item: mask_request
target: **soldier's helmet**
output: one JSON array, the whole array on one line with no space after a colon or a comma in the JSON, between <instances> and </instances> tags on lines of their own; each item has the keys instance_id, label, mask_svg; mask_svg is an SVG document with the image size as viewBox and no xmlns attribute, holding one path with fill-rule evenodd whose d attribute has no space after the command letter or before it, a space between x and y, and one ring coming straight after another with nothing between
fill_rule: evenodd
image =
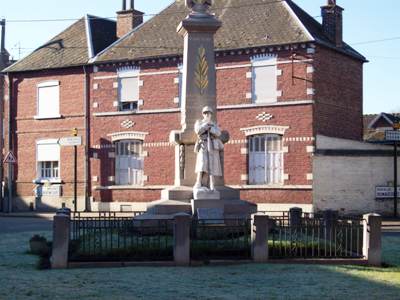
<instances>
[{"instance_id":1,"label":"soldier's helmet","mask_svg":"<svg viewBox=\"0 0 400 300\"><path fill-rule=\"evenodd\" d=\"M212 114L213 112L212 108L208 106L205 106L202 111L203 115L204 114L208 112Z\"/></svg>"}]
</instances>

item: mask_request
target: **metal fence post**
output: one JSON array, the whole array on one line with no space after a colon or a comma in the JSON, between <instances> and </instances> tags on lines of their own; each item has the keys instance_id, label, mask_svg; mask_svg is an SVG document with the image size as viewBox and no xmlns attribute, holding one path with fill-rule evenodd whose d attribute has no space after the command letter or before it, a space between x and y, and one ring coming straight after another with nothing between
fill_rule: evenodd
<instances>
[{"instance_id":1,"label":"metal fence post","mask_svg":"<svg viewBox=\"0 0 400 300\"><path fill-rule=\"evenodd\" d=\"M251 235L251 246L252 258L254 262L262 263L268 261L268 244L269 222L269 216L264 215L252 214Z\"/></svg>"},{"instance_id":2,"label":"metal fence post","mask_svg":"<svg viewBox=\"0 0 400 300\"><path fill-rule=\"evenodd\" d=\"M64 269L68 267L68 253L69 249L70 229L70 216L64 211L60 211L54 216L53 227L53 237L52 250L51 265L53 269Z\"/></svg>"},{"instance_id":3,"label":"metal fence post","mask_svg":"<svg viewBox=\"0 0 400 300\"><path fill-rule=\"evenodd\" d=\"M365 214L364 217L363 240L363 253L364 257L368 260L368 264L372 266L381 266L382 260L382 242L381 240L382 234L381 230L382 218L379 214Z\"/></svg>"},{"instance_id":4,"label":"metal fence post","mask_svg":"<svg viewBox=\"0 0 400 300\"><path fill-rule=\"evenodd\" d=\"M299 226L301 225L302 221L302 208L296 207L294 207L289 210L289 216L290 226L294 227Z\"/></svg>"},{"instance_id":5,"label":"metal fence post","mask_svg":"<svg viewBox=\"0 0 400 300\"><path fill-rule=\"evenodd\" d=\"M190 236L191 216L187 214L178 214L174 216L174 260L176 265L182 266L186 266L190 265Z\"/></svg>"}]
</instances>

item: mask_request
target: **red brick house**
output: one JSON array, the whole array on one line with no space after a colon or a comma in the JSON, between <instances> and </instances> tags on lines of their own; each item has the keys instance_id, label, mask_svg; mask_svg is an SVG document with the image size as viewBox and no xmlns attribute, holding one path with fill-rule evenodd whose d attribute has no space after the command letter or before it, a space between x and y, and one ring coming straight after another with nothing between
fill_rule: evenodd
<instances>
[{"instance_id":1,"label":"red brick house","mask_svg":"<svg viewBox=\"0 0 400 300\"><path fill-rule=\"evenodd\" d=\"M88 16L74 24L47 44L6 70L12 86L11 113L11 149L19 159L13 178L14 199L12 204L17 208L55 208L64 203L71 207L72 189L72 148L60 147L57 140L70 135L71 128L77 128L84 141L84 146L79 147L79 208L124 210L145 208L147 202L159 199L161 190L174 184L175 150L169 139L170 132L180 128L180 92L183 40L176 32L177 25L189 13L181 1L173 3L158 15L143 23L143 14L126 5L118 15L117 23ZM216 49L218 122L221 128L229 131L230 139L225 149L225 180L228 185L240 189L242 198L259 204L260 209L281 210L296 205L308 210L313 210L313 154L317 135L357 140L363 140L362 84L363 65L367 60L342 40L342 9L332 0L322 7L323 25L316 21L292 1L271 1L241 0L234 1L216 0L213 10L224 26L216 33Z\"/></svg>"}]
</instances>

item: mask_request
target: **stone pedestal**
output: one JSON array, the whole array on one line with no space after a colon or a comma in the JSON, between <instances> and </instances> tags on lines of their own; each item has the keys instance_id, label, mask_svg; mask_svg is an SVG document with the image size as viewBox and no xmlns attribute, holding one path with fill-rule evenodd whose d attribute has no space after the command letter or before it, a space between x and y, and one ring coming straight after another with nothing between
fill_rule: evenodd
<instances>
[{"instance_id":1,"label":"stone pedestal","mask_svg":"<svg viewBox=\"0 0 400 300\"><path fill-rule=\"evenodd\" d=\"M382 231L381 233L382 217L377 214L367 214L363 216L364 220L363 239L363 254L368 261L368 264L372 266L376 266L380 267L382 263Z\"/></svg>"},{"instance_id":2,"label":"stone pedestal","mask_svg":"<svg viewBox=\"0 0 400 300\"><path fill-rule=\"evenodd\" d=\"M51 267L54 269L63 269L68 268L68 254L69 250L70 228L70 215L62 213L58 213L54 216L53 225L53 242L52 246Z\"/></svg>"},{"instance_id":3,"label":"stone pedestal","mask_svg":"<svg viewBox=\"0 0 400 300\"><path fill-rule=\"evenodd\" d=\"M177 266L188 266L190 263L190 225L191 219L190 215L184 214L179 214L174 217L174 260Z\"/></svg>"},{"instance_id":4,"label":"stone pedestal","mask_svg":"<svg viewBox=\"0 0 400 300\"><path fill-rule=\"evenodd\" d=\"M254 262L262 263L268 261L269 256L268 245L269 223L269 217L265 215L258 215L256 214L252 216L251 233L251 240L252 258Z\"/></svg>"}]
</instances>

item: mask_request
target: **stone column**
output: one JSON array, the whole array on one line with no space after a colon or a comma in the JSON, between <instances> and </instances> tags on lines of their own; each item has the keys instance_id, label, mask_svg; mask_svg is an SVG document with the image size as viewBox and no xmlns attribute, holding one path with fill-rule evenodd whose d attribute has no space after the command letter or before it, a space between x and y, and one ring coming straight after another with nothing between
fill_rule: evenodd
<instances>
[{"instance_id":1,"label":"stone column","mask_svg":"<svg viewBox=\"0 0 400 300\"><path fill-rule=\"evenodd\" d=\"M176 175L175 181L180 186L194 186L196 179L196 175L194 171L196 158L194 151L194 147L196 140L194 129L195 121L202 118L202 108L209 105L216 113L216 77L214 43L214 35L221 26L221 22L215 18L215 16L209 13L207 5L192 4L194 9L191 14L179 24L177 31L184 37L183 77L181 117L181 124L182 128L178 138L175 139L179 145L183 145L184 157L183 166L177 170L180 172ZM216 123L216 114L214 114L214 120Z\"/></svg>"},{"instance_id":2,"label":"stone column","mask_svg":"<svg viewBox=\"0 0 400 300\"><path fill-rule=\"evenodd\" d=\"M58 213L54 216L53 225L53 239L52 250L51 265L53 269L64 269L68 267L68 256L70 233L70 216L61 212L56 212Z\"/></svg>"},{"instance_id":3,"label":"stone column","mask_svg":"<svg viewBox=\"0 0 400 300\"><path fill-rule=\"evenodd\" d=\"M364 257L368 260L368 264L372 266L381 266L382 260L382 244L381 240L382 236L381 229L382 221L382 217L377 214L367 214L363 216L364 220L363 237L363 253Z\"/></svg>"},{"instance_id":4,"label":"stone column","mask_svg":"<svg viewBox=\"0 0 400 300\"><path fill-rule=\"evenodd\" d=\"M191 220L191 216L187 214L179 214L174 217L174 260L177 266L190 266L190 234Z\"/></svg>"},{"instance_id":5,"label":"stone column","mask_svg":"<svg viewBox=\"0 0 400 300\"><path fill-rule=\"evenodd\" d=\"M252 258L254 262L262 263L268 261L268 245L269 223L269 217L266 215L252 214L251 235L251 242Z\"/></svg>"}]
</instances>

